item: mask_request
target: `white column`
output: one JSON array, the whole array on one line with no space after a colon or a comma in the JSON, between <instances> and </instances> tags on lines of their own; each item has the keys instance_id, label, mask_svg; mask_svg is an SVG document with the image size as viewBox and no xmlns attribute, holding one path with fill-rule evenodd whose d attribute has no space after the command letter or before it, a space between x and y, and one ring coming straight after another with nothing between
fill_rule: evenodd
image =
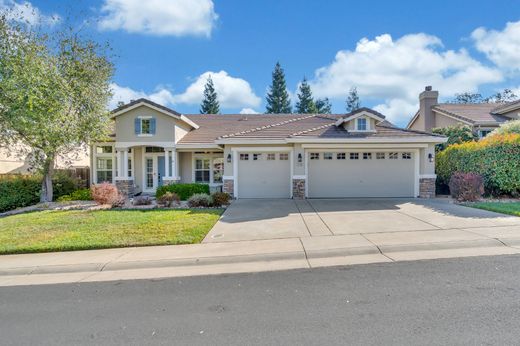
<instances>
[{"instance_id":1,"label":"white column","mask_svg":"<svg viewBox=\"0 0 520 346\"><path fill-rule=\"evenodd\" d=\"M122 151L120 150L116 150L117 166L117 171L116 178L118 178L122 177L122 160L123 162L122 155Z\"/></svg>"},{"instance_id":2,"label":"white column","mask_svg":"<svg viewBox=\"0 0 520 346\"><path fill-rule=\"evenodd\" d=\"M170 178L171 176L170 172L171 168L169 163L170 151L169 149L165 149L165 178Z\"/></svg>"},{"instance_id":3,"label":"white column","mask_svg":"<svg viewBox=\"0 0 520 346\"><path fill-rule=\"evenodd\" d=\"M127 179L128 177L128 149L124 149L123 152L123 162L122 166L123 168L122 177Z\"/></svg>"},{"instance_id":4,"label":"white column","mask_svg":"<svg viewBox=\"0 0 520 346\"><path fill-rule=\"evenodd\" d=\"M176 150L174 153L175 160L173 164L175 175L176 178L178 179L180 175L179 172L179 163L178 165L179 159L179 154Z\"/></svg>"}]
</instances>

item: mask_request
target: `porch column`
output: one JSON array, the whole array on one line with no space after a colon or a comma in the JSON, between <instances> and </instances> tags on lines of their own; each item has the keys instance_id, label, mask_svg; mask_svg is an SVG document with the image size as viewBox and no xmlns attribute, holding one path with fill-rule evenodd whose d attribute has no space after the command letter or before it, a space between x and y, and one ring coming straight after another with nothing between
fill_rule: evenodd
<instances>
[{"instance_id":1,"label":"porch column","mask_svg":"<svg viewBox=\"0 0 520 346\"><path fill-rule=\"evenodd\" d=\"M169 162L170 152L170 150L166 149L165 150L165 178L167 178L167 179L171 177L170 171L171 169Z\"/></svg>"},{"instance_id":2,"label":"porch column","mask_svg":"<svg viewBox=\"0 0 520 346\"><path fill-rule=\"evenodd\" d=\"M123 169L122 165L123 159L122 150L120 149L116 149L117 167L116 178L120 178L123 176L122 173Z\"/></svg>"},{"instance_id":3,"label":"porch column","mask_svg":"<svg viewBox=\"0 0 520 346\"><path fill-rule=\"evenodd\" d=\"M178 179L180 179L179 168L179 163L178 165L179 159L179 154L176 150L174 154L175 160L174 167L175 177Z\"/></svg>"},{"instance_id":4,"label":"porch column","mask_svg":"<svg viewBox=\"0 0 520 346\"><path fill-rule=\"evenodd\" d=\"M121 176L125 179L129 178L128 177L128 149L124 149L123 152L123 171Z\"/></svg>"},{"instance_id":5,"label":"porch column","mask_svg":"<svg viewBox=\"0 0 520 346\"><path fill-rule=\"evenodd\" d=\"M117 165L117 174L115 179L115 183L120 193L127 197L133 197L134 193L134 183L133 179L128 176L128 148L125 147L121 148L116 147Z\"/></svg>"},{"instance_id":6,"label":"porch column","mask_svg":"<svg viewBox=\"0 0 520 346\"><path fill-rule=\"evenodd\" d=\"M175 148L164 148L165 154L165 176L163 179L163 183L166 184L170 184L175 183L177 178L176 175L176 152ZM170 162L170 157L171 159L171 165Z\"/></svg>"}]
</instances>

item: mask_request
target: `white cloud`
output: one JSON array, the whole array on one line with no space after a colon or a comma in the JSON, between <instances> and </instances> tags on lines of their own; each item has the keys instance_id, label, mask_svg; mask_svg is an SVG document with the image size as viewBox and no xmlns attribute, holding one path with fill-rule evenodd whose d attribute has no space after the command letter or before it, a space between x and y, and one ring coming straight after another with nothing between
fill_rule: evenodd
<instances>
[{"instance_id":1,"label":"white cloud","mask_svg":"<svg viewBox=\"0 0 520 346\"><path fill-rule=\"evenodd\" d=\"M255 110L251 108L244 108L238 113L243 114L258 114L260 113Z\"/></svg>"},{"instance_id":2,"label":"white cloud","mask_svg":"<svg viewBox=\"0 0 520 346\"><path fill-rule=\"evenodd\" d=\"M141 98L146 98L150 100L159 104L167 106L173 104L173 95L170 90L163 87L156 88L155 92L148 94L142 91L135 90L128 87L119 86L119 85L113 82L110 86L112 90L113 96L109 104L109 108L113 109L117 107L119 102L127 103L133 100Z\"/></svg>"},{"instance_id":3,"label":"white cloud","mask_svg":"<svg viewBox=\"0 0 520 346\"><path fill-rule=\"evenodd\" d=\"M8 18L12 20L28 24L33 26L36 25L52 26L58 23L62 18L57 14L47 15L42 14L40 10L36 7L32 5L29 1L18 2L11 0L0 0L0 10L10 10Z\"/></svg>"},{"instance_id":4,"label":"white cloud","mask_svg":"<svg viewBox=\"0 0 520 346\"><path fill-rule=\"evenodd\" d=\"M99 28L103 30L123 30L132 33L141 33L162 36L168 35L179 36L192 35L209 37L218 17L214 10L213 0L105 0L101 10L103 15L99 24Z\"/></svg>"},{"instance_id":5,"label":"white cloud","mask_svg":"<svg viewBox=\"0 0 520 346\"><path fill-rule=\"evenodd\" d=\"M256 95L247 81L243 79L230 76L227 72L222 70L218 72L213 72L209 71L202 74L182 93L174 96L174 102L184 104L200 104L203 98L204 87L209 76L211 76L221 107L225 108L258 107L262 100Z\"/></svg>"},{"instance_id":6,"label":"white cloud","mask_svg":"<svg viewBox=\"0 0 520 346\"><path fill-rule=\"evenodd\" d=\"M505 70L520 70L520 21L516 22L508 22L502 31L488 30L483 27L478 28L472 32L471 36L475 43L476 48L487 56L494 63Z\"/></svg>"},{"instance_id":7,"label":"white cloud","mask_svg":"<svg viewBox=\"0 0 520 346\"><path fill-rule=\"evenodd\" d=\"M406 35L394 41L388 33L378 36L373 40L364 38L359 41L354 51L344 50L338 52L331 64L316 70L314 79L310 81L315 96L344 100L350 87L356 86L361 97L361 101L366 105L368 100L385 100L375 108L388 115L390 120L402 124L417 110L418 95L426 85L432 85L444 95L448 96L462 91L476 91L480 84L502 81L503 76L499 70L487 67L471 57L466 50L444 50L440 38L422 33Z\"/></svg>"}]
</instances>

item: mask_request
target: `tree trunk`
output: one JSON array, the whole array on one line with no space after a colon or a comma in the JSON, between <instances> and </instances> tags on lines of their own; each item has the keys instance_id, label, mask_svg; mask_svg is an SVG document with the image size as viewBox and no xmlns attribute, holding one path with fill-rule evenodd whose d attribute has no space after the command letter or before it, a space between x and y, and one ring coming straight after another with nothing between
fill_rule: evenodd
<instances>
[{"instance_id":1,"label":"tree trunk","mask_svg":"<svg viewBox=\"0 0 520 346\"><path fill-rule=\"evenodd\" d=\"M44 164L43 172L42 189L40 198L40 202L52 202L53 198L53 193L52 178L54 167L54 157L48 157Z\"/></svg>"}]
</instances>

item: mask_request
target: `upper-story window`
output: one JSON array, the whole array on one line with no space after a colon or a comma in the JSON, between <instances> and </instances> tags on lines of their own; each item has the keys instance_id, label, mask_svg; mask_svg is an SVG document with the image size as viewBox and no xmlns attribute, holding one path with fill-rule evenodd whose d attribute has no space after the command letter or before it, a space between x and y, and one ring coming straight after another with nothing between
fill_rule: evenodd
<instances>
[{"instance_id":1,"label":"upper-story window","mask_svg":"<svg viewBox=\"0 0 520 346\"><path fill-rule=\"evenodd\" d=\"M358 118L356 122L356 130L359 131L366 131L367 129L367 119L365 118Z\"/></svg>"},{"instance_id":2,"label":"upper-story window","mask_svg":"<svg viewBox=\"0 0 520 346\"><path fill-rule=\"evenodd\" d=\"M150 136L155 134L156 130L156 119L152 117L144 116L140 116L135 119L135 134L139 136Z\"/></svg>"}]
</instances>

